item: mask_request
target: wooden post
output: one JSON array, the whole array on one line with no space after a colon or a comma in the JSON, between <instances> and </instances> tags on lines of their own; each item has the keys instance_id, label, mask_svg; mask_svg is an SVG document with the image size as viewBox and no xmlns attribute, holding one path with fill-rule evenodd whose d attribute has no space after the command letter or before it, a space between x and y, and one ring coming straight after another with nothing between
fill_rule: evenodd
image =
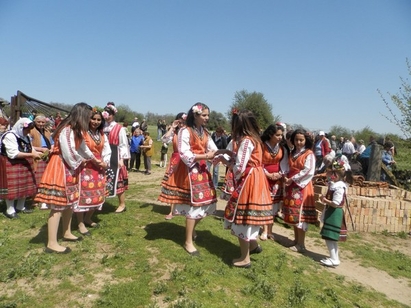
<instances>
[{"instance_id":1,"label":"wooden post","mask_svg":"<svg viewBox=\"0 0 411 308\"><path fill-rule=\"evenodd\" d=\"M367 174L367 180L377 182L381 181L381 175L382 153L382 146L376 143L371 145L371 151Z\"/></svg>"},{"instance_id":2,"label":"wooden post","mask_svg":"<svg viewBox=\"0 0 411 308\"><path fill-rule=\"evenodd\" d=\"M11 98L10 107L10 117L9 115L10 128L15 124L17 120L16 116L16 112L17 98L16 96L12 96Z\"/></svg>"}]
</instances>

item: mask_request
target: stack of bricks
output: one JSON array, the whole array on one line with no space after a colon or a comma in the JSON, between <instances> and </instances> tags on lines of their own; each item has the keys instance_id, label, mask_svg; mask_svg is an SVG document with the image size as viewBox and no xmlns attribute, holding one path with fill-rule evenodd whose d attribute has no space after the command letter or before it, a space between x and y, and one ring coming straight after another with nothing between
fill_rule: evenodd
<instances>
[{"instance_id":1,"label":"stack of bricks","mask_svg":"<svg viewBox=\"0 0 411 308\"><path fill-rule=\"evenodd\" d=\"M379 232L386 231L391 233L404 232L408 233L411 229L411 192L407 190L387 188L353 186L348 188L347 196L349 205L345 207L345 218L347 225L349 231L353 231L353 222L355 226L355 231L364 232ZM326 195L327 187L315 185L314 189L317 200L320 194ZM322 212L324 205L317 201L316 206L318 212Z\"/></svg>"}]
</instances>

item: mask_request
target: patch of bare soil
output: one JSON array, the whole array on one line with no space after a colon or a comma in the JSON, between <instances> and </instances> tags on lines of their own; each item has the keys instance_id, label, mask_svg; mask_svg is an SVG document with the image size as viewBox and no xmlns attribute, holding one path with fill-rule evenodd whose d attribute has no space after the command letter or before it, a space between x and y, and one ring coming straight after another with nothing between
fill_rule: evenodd
<instances>
[{"instance_id":1,"label":"patch of bare soil","mask_svg":"<svg viewBox=\"0 0 411 308\"><path fill-rule=\"evenodd\" d=\"M406 305L411 306L411 281L403 278L394 278L385 272L375 268L361 266L359 261L354 260L350 251L346 251L339 249L341 264L335 268L323 268L338 275L344 276L347 281L355 282L364 286L375 290L386 295L390 299L395 300ZM306 244L307 252L303 255L311 258L315 261L319 262L322 258L330 256L325 244L318 244L318 239L306 237ZM401 239L393 238L393 244L389 249L398 250L407 255L411 255L410 239L405 240ZM287 237L291 241L294 237L292 229L284 229L280 224L275 224L272 231L281 238L280 243ZM361 234L365 241L375 243L376 247L378 245L377 238L367 234ZM296 255L297 253L290 252Z\"/></svg>"}]
</instances>

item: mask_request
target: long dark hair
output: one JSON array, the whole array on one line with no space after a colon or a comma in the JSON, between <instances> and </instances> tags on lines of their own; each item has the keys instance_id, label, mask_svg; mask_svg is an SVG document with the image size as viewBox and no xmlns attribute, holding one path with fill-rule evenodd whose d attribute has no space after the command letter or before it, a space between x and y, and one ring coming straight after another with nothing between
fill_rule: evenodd
<instances>
[{"instance_id":1,"label":"long dark hair","mask_svg":"<svg viewBox=\"0 0 411 308\"><path fill-rule=\"evenodd\" d=\"M182 121L186 122L187 114L184 112L180 112L180 114L179 112L175 118L175 120L184 120ZM174 130L174 133L177 134L180 128L178 124Z\"/></svg>"},{"instance_id":2,"label":"long dark hair","mask_svg":"<svg viewBox=\"0 0 411 308\"><path fill-rule=\"evenodd\" d=\"M305 146L303 146L307 149L312 150L313 144L313 140L311 134L304 129L299 128L299 129L294 130L291 136L291 141L294 146L294 148L292 151L293 154L296 150L295 143L295 138L297 134L305 135L304 136L306 141L305 142Z\"/></svg>"},{"instance_id":3,"label":"long dark hair","mask_svg":"<svg viewBox=\"0 0 411 308\"><path fill-rule=\"evenodd\" d=\"M186 122L186 126L189 127L194 127L195 125L195 113L193 109L196 109L196 107L202 110L206 109L210 110L210 109L206 104L199 102L198 102L192 106L189 110L187 114ZM197 114L199 114L198 112Z\"/></svg>"},{"instance_id":4,"label":"long dark hair","mask_svg":"<svg viewBox=\"0 0 411 308\"><path fill-rule=\"evenodd\" d=\"M272 136L276 134L278 130L281 130L284 134L284 127L281 125L275 124L270 124L262 134L261 137L262 141L265 142L271 139Z\"/></svg>"},{"instance_id":5,"label":"long dark hair","mask_svg":"<svg viewBox=\"0 0 411 308\"><path fill-rule=\"evenodd\" d=\"M90 112L93 108L91 106L83 102L81 102L74 105L71 110L68 116L62 120L56 129L53 135L53 139L55 140L57 139L62 129L68 126L70 126L73 131L75 138L76 144L79 144L83 138L82 133L88 131L89 124L90 118Z\"/></svg>"},{"instance_id":6,"label":"long dark hair","mask_svg":"<svg viewBox=\"0 0 411 308\"><path fill-rule=\"evenodd\" d=\"M262 142L260 135L260 129L256 118L252 112L248 110L244 110L240 111L234 110L232 114L231 125L231 132L232 140L236 141L240 141L246 136L250 137L261 144Z\"/></svg>"},{"instance_id":7,"label":"long dark hair","mask_svg":"<svg viewBox=\"0 0 411 308\"><path fill-rule=\"evenodd\" d=\"M93 108L92 111L90 118L90 119L94 117L93 116L97 114L100 115L101 119L101 123L100 124L97 128L97 132L98 130L101 134L103 131L103 129L105 125L105 120L103 116L102 117L102 112L98 110L95 108Z\"/></svg>"}]
</instances>

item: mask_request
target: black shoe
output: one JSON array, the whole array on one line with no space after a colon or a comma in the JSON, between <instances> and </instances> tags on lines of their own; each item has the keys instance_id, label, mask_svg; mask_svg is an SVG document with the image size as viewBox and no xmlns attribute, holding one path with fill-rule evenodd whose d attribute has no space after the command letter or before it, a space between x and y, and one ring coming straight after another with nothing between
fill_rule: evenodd
<instances>
[{"instance_id":1,"label":"black shoe","mask_svg":"<svg viewBox=\"0 0 411 308\"><path fill-rule=\"evenodd\" d=\"M198 250L197 250L190 252L184 247L184 248L188 254L189 254L194 257L196 257L200 256L200 254Z\"/></svg>"},{"instance_id":2,"label":"black shoe","mask_svg":"<svg viewBox=\"0 0 411 308\"><path fill-rule=\"evenodd\" d=\"M91 236L91 235L90 231L87 231L83 233L81 231L80 233L81 235L86 236Z\"/></svg>"},{"instance_id":3,"label":"black shoe","mask_svg":"<svg viewBox=\"0 0 411 308\"><path fill-rule=\"evenodd\" d=\"M258 254L262 252L263 251L262 246L258 245L256 248L250 251L250 255L253 254Z\"/></svg>"},{"instance_id":4,"label":"black shoe","mask_svg":"<svg viewBox=\"0 0 411 308\"><path fill-rule=\"evenodd\" d=\"M83 237L79 237L72 239L68 238L64 238L62 239L63 241L72 242L79 242L83 240Z\"/></svg>"},{"instance_id":5,"label":"black shoe","mask_svg":"<svg viewBox=\"0 0 411 308\"><path fill-rule=\"evenodd\" d=\"M16 209L16 211L17 213L30 214L34 212L34 210L32 209L23 208L25 209L21 210Z\"/></svg>"},{"instance_id":6,"label":"black shoe","mask_svg":"<svg viewBox=\"0 0 411 308\"><path fill-rule=\"evenodd\" d=\"M71 252L71 249L69 247L65 247L67 248L63 251L57 251L47 247L45 247L44 252L47 253L65 254L67 254Z\"/></svg>"},{"instance_id":7,"label":"black shoe","mask_svg":"<svg viewBox=\"0 0 411 308\"><path fill-rule=\"evenodd\" d=\"M6 212L4 212L4 214L7 218L12 219L16 219L20 218L15 211L13 214L9 214Z\"/></svg>"}]
</instances>

